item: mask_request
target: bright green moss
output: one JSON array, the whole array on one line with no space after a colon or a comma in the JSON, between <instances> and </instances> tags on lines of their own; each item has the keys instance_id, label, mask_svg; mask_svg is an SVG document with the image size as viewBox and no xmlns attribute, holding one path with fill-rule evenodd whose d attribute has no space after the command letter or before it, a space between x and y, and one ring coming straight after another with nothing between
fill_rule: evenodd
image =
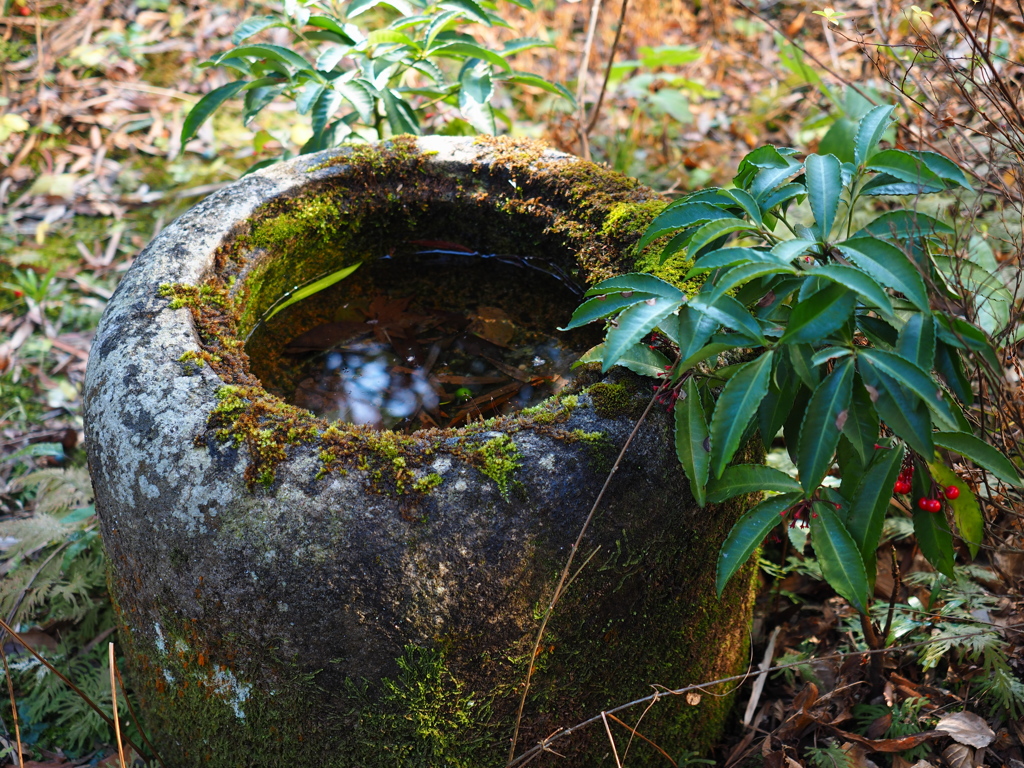
<instances>
[{"instance_id":1,"label":"bright green moss","mask_svg":"<svg viewBox=\"0 0 1024 768\"><path fill-rule=\"evenodd\" d=\"M511 437L507 435L501 435L472 450L482 459L481 471L484 475L492 479L497 483L499 491L507 502L509 498L509 485L513 473L521 467L521 455Z\"/></svg>"},{"instance_id":2,"label":"bright green moss","mask_svg":"<svg viewBox=\"0 0 1024 768\"><path fill-rule=\"evenodd\" d=\"M415 480L412 485L413 490L420 493L428 493L442 484L443 479L438 473L431 473Z\"/></svg>"},{"instance_id":3,"label":"bright green moss","mask_svg":"<svg viewBox=\"0 0 1024 768\"><path fill-rule=\"evenodd\" d=\"M587 391L593 401L595 410L601 418L617 418L629 413L633 408L633 399L627 387L621 384L616 384L601 382L591 386Z\"/></svg>"}]
</instances>

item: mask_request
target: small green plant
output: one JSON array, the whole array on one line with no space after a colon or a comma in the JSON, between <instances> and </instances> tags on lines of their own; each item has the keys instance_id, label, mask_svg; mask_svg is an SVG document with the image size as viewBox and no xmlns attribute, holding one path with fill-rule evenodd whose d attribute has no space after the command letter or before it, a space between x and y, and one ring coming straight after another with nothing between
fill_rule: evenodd
<instances>
[{"instance_id":1,"label":"small green plant","mask_svg":"<svg viewBox=\"0 0 1024 768\"><path fill-rule=\"evenodd\" d=\"M893 122L891 106L877 106L856 124L853 163L814 153L799 161L796 150L763 146L743 158L731 189L713 188L692 193L671 204L654 220L638 244L638 250L662 245L661 260L690 266L681 283L703 275L704 285L692 295L652 275L632 272L591 287L567 328L608 319L607 340L582 358L660 378L659 398L675 415L677 453L698 503L719 502L747 493L767 491L773 494L741 517L722 546L716 575L719 592L777 525L806 524L824 578L863 615L875 576L875 552L893 495L906 500L920 549L939 572L952 577L955 554L947 510L973 556L982 540L983 517L972 489L948 467L948 453L959 454L1008 484L1021 484L1015 465L974 434L960 404L973 401L963 362L970 355L996 372L1001 367L982 329L937 308L957 294L937 264L954 232L945 223L907 207L892 207L855 232L853 223L865 197L923 195L970 185L961 168L940 154L879 148L879 141ZM735 453L758 429L766 447L781 429L800 479L765 465L729 465ZM840 488L824 487L823 480L838 465ZM808 202L810 220L800 223L795 202Z\"/></svg>"},{"instance_id":2,"label":"small green plant","mask_svg":"<svg viewBox=\"0 0 1024 768\"><path fill-rule=\"evenodd\" d=\"M243 121L247 124L276 98L291 99L299 115L311 115L311 136L301 149L301 154L335 146L346 138L420 133L422 117L429 111L459 112L468 131L496 133L495 84L501 82L534 86L574 101L566 88L512 67L508 58L521 51L550 44L534 37L509 40L499 52L486 47L464 29L467 25L506 26L492 0L352 0L342 17L332 12L326 3L286 0L283 14L251 17L240 25L231 38L236 46L202 65L230 68L241 77L210 92L191 110L182 129L183 146L226 100L244 93ZM285 27L300 41L295 48L247 41L264 30ZM382 28L370 29L353 20L374 19ZM532 9L531 0L512 0L519 5Z\"/></svg>"}]
</instances>

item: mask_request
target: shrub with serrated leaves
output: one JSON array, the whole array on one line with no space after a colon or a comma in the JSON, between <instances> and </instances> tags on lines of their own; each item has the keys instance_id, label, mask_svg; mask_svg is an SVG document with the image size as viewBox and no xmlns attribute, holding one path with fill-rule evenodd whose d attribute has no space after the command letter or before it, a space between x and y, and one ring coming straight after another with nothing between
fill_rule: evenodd
<instances>
[{"instance_id":1,"label":"shrub with serrated leaves","mask_svg":"<svg viewBox=\"0 0 1024 768\"><path fill-rule=\"evenodd\" d=\"M496 112L493 102L496 83L536 86L574 103L572 95L561 85L553 84L536 75L514 69L508 58L522 51L551 44L535 37L508 40L500 51L488 48L464 29L471 24L508 27L493 0L353 0L344 6L344 15L336 14L333 3L285 1L283 14L255 16L241 23L231 38L236 46L200 66L229 68L239 78L206 94L190 112L182 127L182 146L216 110L233 97L244 96L243 122L247 124L269 104L280 98L292 101L299 115L310 115L312 135L299 152L303 154L330 148L349 138L359 138L364 128L382 139L390 134L420 134L422 112L446 104L475 131L496 134ZM287 28L297 41L294 47L247 42L265 29ZM360 26L370 12L379 29ZM510 0L517 5L532 9L531 0ZM389 22L381 21L382 14L393 18ZM268 160L256 165L261 167L277 160Z\"/></svg>"},{"instance_id":2,"label":"shrub with serrated leaves","mask_svg":"<svg viewBox=\"0 0 1024 768\"><path fill-rule=\"evenodd\" d=\"M722 546L717 569L718 592L775 527L800 521L809 524L811 542L826 580L860 612L865 613L875 576L875 552L897 479L914 469L910 500L942 498L942 511L936 513L911 505L918 546L937 570L951 577L955 557L951 520L973 556L982 540L983 519L972 489L948 467L949 454L960 454L1005 483L1020 485L1017 469L1004 455L974 435L962 408L973 399L963 360L970 355L997 372L1001 366L982 329L941 309L955 287L942 267L953 231L947 224L907 207L891 207L859 231L853 231L854 214L865 197L922 195L971 185L959 166L937 153L879 148L881 137L893 122L891 105L870 110L857 124L853 163L844 163L832 155L810 154L800 161L795 150L763 146L743 158L731 189L713 188L689 194L669 205L652 223L637 245L640 250L665 241L660 260L684 258L693 264L683 280L706 275L704 284L693 296L650 274L632 273L607 280L589 289L567 328L609 319L606 341L582 358L608 369L617 364L662 379L662 399L674 404L677 455L700 505L762 490L774 493L741 517ZM800 480L768 466L729 464L737 451L758 429L766 447L782 429ZM806 201L812 218L808 227L793 221L794 203ZM837 463L842 486L826 488L821 482ZM735 363L719 368L713 362L729 351Z\"/></svg>"}]
</instances>

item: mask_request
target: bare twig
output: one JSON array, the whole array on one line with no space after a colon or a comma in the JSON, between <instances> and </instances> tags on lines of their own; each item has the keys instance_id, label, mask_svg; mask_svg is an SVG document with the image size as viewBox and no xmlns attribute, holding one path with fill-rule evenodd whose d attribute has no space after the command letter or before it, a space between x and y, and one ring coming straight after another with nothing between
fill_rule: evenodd
<instances>
[{"instance_id":1,"label":"bare twig","mask_svg":"<svg viewBox=\"0 0 1024 768\"><path fill-rule=\"evenodd\" d=\"M117 744L120 768L126 768L124 753L124 748L121 736L117 702L116 660L115 655L114 642L109 642L108 647L112 704L112 709L115 732L115 738Z\"/></svg>"},{"instance_id":2,"label":"bare twig","mask_svg":"<svg viewBox=\"0 0 1024 768\"><path fill-rule=\"evenodd\" d=\"M19 768L24 767L24 761L21 741L20 738L20 726L12 680L6 654L3 649L3 644L0 640L0 658L3 662L11 706L13 723L14 725L18 764Z\"/></svg>"}]
</instances>

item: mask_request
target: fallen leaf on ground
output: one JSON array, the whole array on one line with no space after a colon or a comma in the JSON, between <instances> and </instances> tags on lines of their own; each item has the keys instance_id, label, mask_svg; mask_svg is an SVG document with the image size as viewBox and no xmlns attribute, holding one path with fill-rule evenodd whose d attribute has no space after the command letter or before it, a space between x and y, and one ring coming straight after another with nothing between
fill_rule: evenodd
<instances>
[{"instance_id":1,"label":"fallen leaf on ground","mask_svg":"<svg viewBox=\"0 0 1024 768\"><path fill-rule=\"evenodd\" d=\"M942 731L949 735L958 743L978 748L986 747L994 740L995 734L984 719L973 713L964 711L944 716L936 723L935 730Z\"/></svg>"}]
</instances>

